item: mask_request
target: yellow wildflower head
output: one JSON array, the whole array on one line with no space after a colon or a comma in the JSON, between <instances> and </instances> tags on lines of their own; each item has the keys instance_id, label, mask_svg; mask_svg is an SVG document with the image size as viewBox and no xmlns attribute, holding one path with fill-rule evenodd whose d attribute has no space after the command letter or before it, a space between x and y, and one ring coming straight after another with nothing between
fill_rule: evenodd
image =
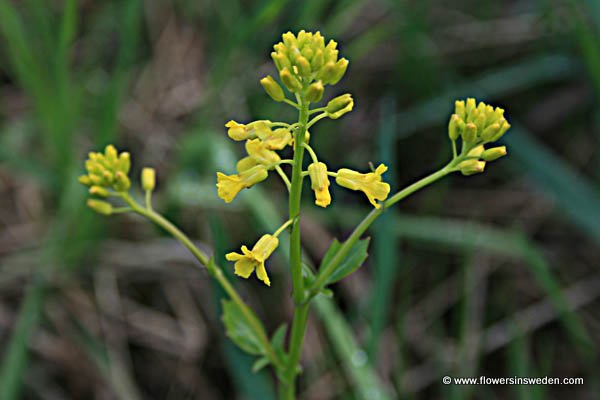
<instances>
[{"instance_id":1,"label":"yellow wildflower head","mask_svg":"<svg viewBox=\"0 0 600 400\"><path fill-rule=\"evenodd\" d=\"M266 179L268 175L267 169L262 165L257 165L242 171L238 174L232 175L227 175L217 171L217 182L218 196L227 203L231 202L242 189L251 187L253 185Z\"/></svg>"},{"instance_id":2,"label":"yellow wildflower head","mask_svg":"<svg viewBox=\"0 0 600 400\"><path fill-rule=\"evenodd\" d=\"M258 163L266 166L270 166L277 163L281 160L279 156L275 151L271 150L259 139L254 139L246 141L246 150L249 156L253 159Z\"/></svg>"},{"instance_id":3,"label":"yellow wildflower head","mask_svg":"<svg viewBox=\"0 0 600 400\"><path fill-rule=\"evenodd\" d=\"M319 32L313 33L302 31L295 35L290 32L283 34L281 42L276 44L271 55L276 67L279 71L281 80L290 92L299 92L309 87L312 82L319 82L311 91L310 101L318 101L322 94L322 85L335 84L344 76L349 62L344 58L338 59L337 43L331 39L326 46L323 36Z\"/></svg>"},{"instance_id":4,"label":"yellow wildflower head","mask_svg":"<svg viewBox=\"0 0 600 400\"><path fill-rule=\"evenodd\" d=\"M90 187L94 187L90 194L108 195L107 189L112 189L118 192L122 192L128 190L131 184L128 175L131 163L130 154L126 152L119 153L113 145L108 145L105 149L104 153L90 153L85 163L87 174L79 177L79 182Z\"/></svg>"},{"instance_id":5,"label":"yellow wildflower head","mask_svg":"<svg viewBox=\"0 0 600 400\"><path fill-rule=\"evenodd\" d=\"M383 182L381 176L388 169L384 164L380 164L374 172L364 174L345 168L338 170L336 178L336 183L341 186L353 190L359 190L364 192L373 206L379 209L380 205L376 201L382 201L386 199L390 191L390 184Z\"/></svg>"},{"instance_id":6,"label":"yellow wildflower head","mask_svg":"<svg viewBox=\"0 0 600 400\"><path fill-rule=\"evenodd\" d=\"M455 112L451 116L448 128L451 140L456 140L460 135L464 142L474 146L482 144L494 142L500 139L511 126L504 117L504 109L497 107L495 108L482 102L477 103L474 98L469 98L465 101L455 101Z\"/></svg>"},{"instance_id":7,"label":"yellow wildflower head","mask_svg":"<svg viewBox=\"0 0 600 400\"><path fill-rule=\"evenodd\" d=\"M308 170L311 181L311 187L315 193L315 204L322 207L327 207L331 202L331 196L329 190L330 182L327 173L327 165L321 162L313 163L308 166Z\"/></svg>"},{"instance_id":8,"label":"yellow wildflower head","mask_svg":"<svg viewBox=\"0 0 600 400\"><path fill-rule=\"evenodd\" d=\"M268 286L270 286L270 281L264 263L277 247L279 243L278 237L268 234L264 234L258 241L250 251L245 245L241 247L242 253L231 252L226 255L226 259L235 262L234 266L235 274L247 279L255 271L258 278L264 282Z\"/></svg>"}]
</instances>

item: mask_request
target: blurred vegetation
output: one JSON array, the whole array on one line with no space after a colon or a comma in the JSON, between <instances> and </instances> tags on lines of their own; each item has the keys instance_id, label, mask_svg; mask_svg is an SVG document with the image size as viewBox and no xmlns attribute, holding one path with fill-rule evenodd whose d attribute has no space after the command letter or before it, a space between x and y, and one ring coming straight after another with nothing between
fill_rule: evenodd
<instances>
[{"instance_id":1,"label":"blurred vegetation","mask_svg":"<svg viewBox=\"0 0 600 400\"><path fill-rule=\"evenodd\" d=\"M273 399L274 378L267 373L250 373L250 361L223 336L218 291L180 245L136 217L101 218L84 208L85 189L76 183L86 152L112 142L134 154L134 168L150 164L158 169L157 207L218 256L278 225L285 207L280 182L249 190L228 208L216 197L214 170L233 170L238 149L224 140L224 123L230 119L279 118L284 111L264 94L257 80L274 71L269 58L272 44L287 30L318 30L338 41L351 66L338 90L353 93L357 107L337 125L325 122L312 132L312 141L331 164L364 168L369 161L389 163L393 191L437 168L450 155L445 126L455 98L473 96L506 109L513 127L505 139L510 155L476 178L451 177L406 201L373 227L370 262L337 288L335 300L319 299L306 341L300 396L306 399L442 398L447 399L600 398L598 347L600 340L600 154L597 147L600 136L600 2L595 0L427 1L345 0L265 1L88 1L0 0L0 399L184 399ZM315 209L307 195L303 223L307 259L317 264L333 237L343 238L368 208L360 195L334 190L334 204L324 212ZM271 264L274 285L270 288L253 281L236 282L273 332L291 311L285 257ZM529 376L585 377L584 386L442 386L443 375L500 377Z\"/></svg>"}]
</instances>

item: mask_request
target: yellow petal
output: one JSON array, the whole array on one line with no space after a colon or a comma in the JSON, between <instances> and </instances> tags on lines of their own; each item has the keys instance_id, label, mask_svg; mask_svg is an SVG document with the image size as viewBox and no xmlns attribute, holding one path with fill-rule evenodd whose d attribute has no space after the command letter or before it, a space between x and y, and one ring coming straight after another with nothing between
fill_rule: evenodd
<instances>
[{"instance_id":1,"label":"yellow petal","mask_svg":"<svg viewBox=\"0 0 600 400\"><path fill-rule=\"evenodd\" d=\"M256 272L258 279L259 279L264 282L267 286L270 286L270 281L268 276L266 270L264 263L260 263L256 268Z\"/></svg>"},{"instance_id":2,"label":"yellow petal","mask_svg":"<svg viewBox=\"0 0 600 400\"><path fill-rule=\"evenodd\" d=\"M244 255L235 252L231 252L225 255L226 260L231 261L237 261L244 257Z\"/></svg>"},{"instance_id":3,"label":"yellow petal","mask_svg":"<svg viewBox=\"0 0 600 400\"><path fill-rule=\"evenodd\" d=\"M318 189L314 190L315 194L315 199L316 197L315 204L317 205L324 208L331 204L331 196L327 185L320 189Z\"/></svg>"},{"instance_id":4,"label":"yellow petal","mask_svg":"<svg viewBox=\"0 0 600 400\"><path fill-rule=\"evenodd\" d=\"M228 203L232 201L235 197L245 186L238 175L226 175L220 172L217 172L217 180L218 196L226 202Z\"/></svg>"},{"instance_id":5,"label":"yellow petal","mask_svg":"<svg viewBox=\"0 0 600 400\"><path fill-rule=\"evenodd\" d=\"M240 260L236 262L234 266L234 270L235 274L246 279L250 276L255 269L257 265L255 260L246 256L241 258Z\"/></svg>"}]
</instances>

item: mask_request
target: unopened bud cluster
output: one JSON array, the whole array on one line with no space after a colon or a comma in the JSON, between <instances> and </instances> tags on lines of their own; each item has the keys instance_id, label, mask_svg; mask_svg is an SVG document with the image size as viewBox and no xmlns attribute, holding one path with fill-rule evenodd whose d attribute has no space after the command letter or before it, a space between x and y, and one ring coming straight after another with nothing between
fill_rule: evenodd
<instances>
[{"instance_id":1,"label":"unopened bud cluster","mask_svg":"<svg viewBox=\"0 0 600 400\"><path fill-rule=\"evenodd\" d=\"M505 146L485 148L488 144L498 141L508 130L511 126L505 118L503 109L498 107L495 108L482 102L476 103L475 98L469 98L465 101L461 100L455 102L455 112L451 115L448 127L448 136L454 142L460 137L462 141L462 152L466 159L457 166L464 175L468 175L483 172L487 162L495 160L507 154Z\"/></svg>"},{"instance_id":2,"label":"unopened bud cluster","mask_svg":"<svg viewBox=\"0 0 600 400\"><path fill-rule=\"evenodd\" d=\"M99 152L95 153L93 152L89 153L85 166L88 174L79 177L79 182L90 187L90 194L106 197L109 195L109 190L113 190L117 192L123 192L128 190L131 185L128 175L131 164L130 154L127 152L118 153L116 149L113 145L108 145L105 149L104 153Z\"/></svg>"},{"instance_id":3,"label":"unopened bud cluster","mask_svg":"<svg viewBox=\"0 0 600 400\"><path fill-rule=\"evenodd\" d=\"M87 174L79 177L79 182L84 185L89 187L89 194L93 196L104 198L122 195L130 189L131 185L129 174L131 166L131 158L129 152L123 152L119 153L113 145L107 145L104 152L90 152L85 163ZM109 215L113 213L113 208L112 204L106 201L95 198L90 198L87 202L88 207L97 212L104 215ZM141 179L142 188L147 192L152 192L155 186L155 171L151 168L143 168Z\"/></svg>"},{"instance_id":4,"label":"unopened bud cluster","mask_svg":"<svg viewBox=\"0 0 600 400\"><path fill-rule=\"evenodd\" d=\"M331 40L325 46L325 39L319 32L313 33L302 31L295 35L289 31L282 36L282 41L276 44L271 55L279 74L281 81L291 93L304 93L307 101L312 102L319 102L323 95L325 85L335 85L344 75L348 66L348 60L344 58L338 59L337 41ZM270 75L260 80L267 93L276 101L283 101L285 97L282 89L279 85Z\"/></svg>"}]
</instances>

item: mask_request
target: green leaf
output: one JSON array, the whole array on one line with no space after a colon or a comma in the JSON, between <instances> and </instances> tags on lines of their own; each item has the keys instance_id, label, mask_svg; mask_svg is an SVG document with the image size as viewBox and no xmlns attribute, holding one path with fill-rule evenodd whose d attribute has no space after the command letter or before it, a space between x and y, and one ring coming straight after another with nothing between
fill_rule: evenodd
<instances>
[{"instance_id":1,"label":"green leaf","mask_svg":"<svg viewBox=\"0 0 600 400\"><path fill-rule=\"evenodd\" d=\"M282 360L285 360L287 356L284 345L288 326L284 323L284 324L280 325L274 333L271 340L273 347L278 355Z\"/></svg>"},{"instance_id":2,"label":"green leaf","mask_svg":"<svg viewBox=\"0 0 600 400\"><path fill-rule=\"evenodd\" d=\"M253 363L252 368L252 372L255 373L259 372L261 370L266 367L270 363L268 358L266 357L263 357L259 358Z\"/></svg>"},{"instance_id":3,"label":"green leaf","mask_svg":"<svg viewBox=\"0 0 600 400\"><path fill-rule=\"evenodd\" d=\"M264 349L260 341L248 324L242 312L237 304L231 300L222 300L223 313L222 320L225 326L227 335L234 343L247 353L255 355L261 355L265 353Z\"/></svg>"},{"instance_id":4,"label":"green leaf","mask_svg":"<svg viewBox=\"0 0 600 400\"><path fill-rule=\"evenodd\" d=\"M328 285L336 282L355 272L364 262L368 255L367 250L370 242L370 238L366 238L358 241L352 247L346 256L330 276L326 283ZM334 239L330 247L323 258L321 265L321 269L330 263L341 247L341 243L335 239Z\"/></svg>"},{"instance_id":5,"label":"green leaf","mask_svg":"<svg viewBox=\"0 0 600 400\"><path fill-rule=\"evenodd\" d=\"M273 335L272 340L273 347L276 349L283 349L285 339L287 331L287 324L284 323L279 326Z\"/></svg>"}]
</instances>

